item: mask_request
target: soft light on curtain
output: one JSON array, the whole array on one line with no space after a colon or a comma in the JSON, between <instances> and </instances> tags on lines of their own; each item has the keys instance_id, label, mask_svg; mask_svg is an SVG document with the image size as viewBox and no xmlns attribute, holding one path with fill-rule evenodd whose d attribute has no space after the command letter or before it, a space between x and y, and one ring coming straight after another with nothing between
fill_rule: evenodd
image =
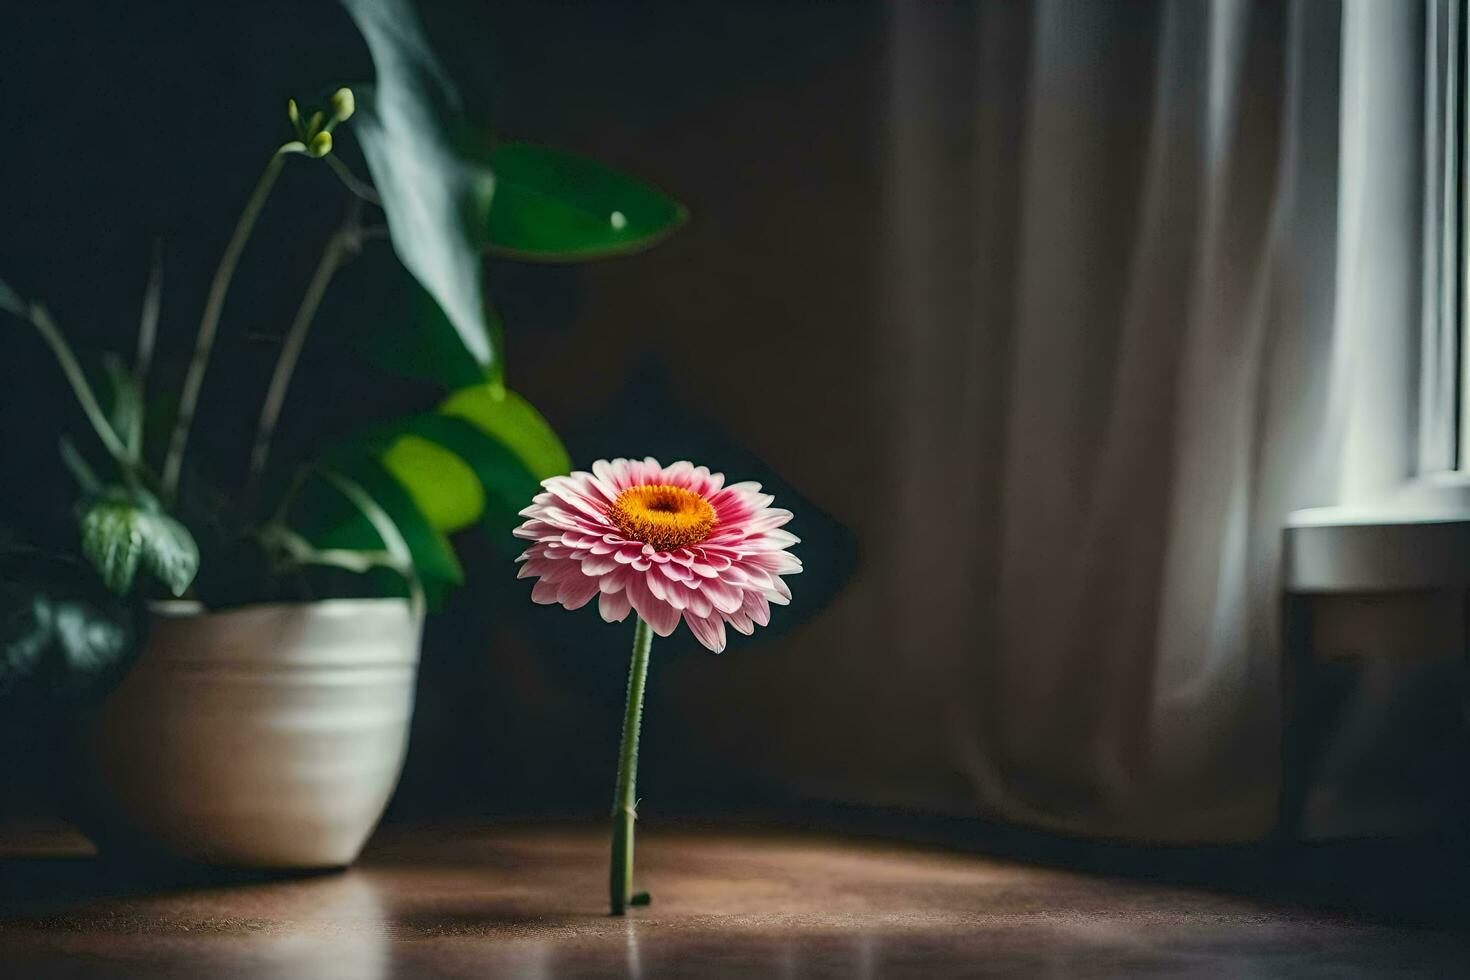
<instances>
[{"instance_id":1,"label":"soft light on curtain","mask_svg":"<svg viewBox=\"0 0 1470 980\"><path fill-rule=\"evenodd\" d=\"M885 209L890 231L880 271L891 292L878 356L891 370L882 443L892 460L892 532L872 544L868 635L884 638L868 668L887 672L874 742L912 746L890 759L904 780L850 778L835 795L994 817L1058 831L1170 840L1253 840L1272 826L1278 771L1278 567L1281 520L1292 509L1348 501L1406 476L1412 435L1406 394L1415 317L1420 16L1416 4L1056 2L961 5L896 4L893 16Z\"/></svg>"}]
</instances>

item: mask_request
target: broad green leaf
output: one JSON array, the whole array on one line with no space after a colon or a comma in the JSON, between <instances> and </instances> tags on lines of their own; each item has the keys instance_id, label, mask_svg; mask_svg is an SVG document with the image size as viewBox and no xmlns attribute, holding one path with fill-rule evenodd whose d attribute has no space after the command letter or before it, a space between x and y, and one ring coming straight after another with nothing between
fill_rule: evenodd
<instances>
[{"instance_id":1,"label":"broad green leaf","mask_svg":"<svg viewBox=\"0 0 1470 980\"><path fill-rule=\"evenodd\" d=\"M406 0L341 0L368 44L376 70L376 85L358 88L358 109L351 126L362 148L385 212L394 251L405 266L440 306L466 351L482 370L488 371L500 353L491 347L479 247L495 187L494 174L483 158L467 151L467 130L461 117L459 95L431 51L413 6Z\"/></svg>"},{"instance_id":2,"label":"broad green leaf","mask_svg":"<svg viewBox=\"0 0 1470 980\"><path fill-rule=\"evenodd\" d=\"M187 590L199 568L199 551L191 535L183 525L164 513L142 508L115 497L105 497L94 502L83 515L81 522L81 540L83 553L96 569L109 589L121 596L131 589L140 565L148 570L178 597Z\"/></svg>"},{"instance_id":3,"label":"broad green leaf","mask_svg":"<svg viewBox=\"0 0 1470 980\"><path fill-rule=\"evenodd\" d=\"M454 327L428 292L409 274L387 248L369 248L338 273L341 289L335 287L326 300L331 316L322 319L321 326L332 325L338 339L376 367L396 375L432 382L451 390L485 381L487 373L462 343ZM493 310L487 307L485 314L493 351L501 351L502 328ZM487 375L493 378L499 376L501 361L496 357Z\"/></svg>"},{"instance_id":4,"label":"broad green leaf","mask_svg":"<svg viewBox=\"0 0 1470 980\"><path fill-rule=\"evenodd\" d=\"M493 534L507 535L519 522L518 512L529 504L539 488L539 480L510 448L463 418L430 412L404 421L404 435L392 443L384 461L417 501L435 500L456 491L461 495L438 504L445 509L457 505L454 525L440 525L446 530L457 530L481 519ZM456 469L457 479L452 484L440 478L437 470L427 465L415 468L415 461L428 462L446 457L465 470L473 486L465 486L465 473ZM404 446L413 447L413 455L404 452ZM479 506L470 514L472 501Z\"/></svg>"},{"instance_id":5,"label":"broad green leaf","mask_svg":"<svg viewBox=\"0 0 1470 980\"><path fill-rule=\"evenodd\" d=\"M332 471L360 486L389 517L405 541L419 576L424 580L463 584L463 571L447 539L425 516L408 492L378 461L355 448L334 453L329 464ZM320 550L339 549L362 551L381 551L389 544L362 511L323 479L308 479L295 499L288 524Z\"/></svg>"},{"instance_id":6,"label":"broad green leaf","mask_svg":"<svg viewBox=\"0 0 1470 980\"><path fill-rule=\"evenodd\" d=\"M118 594L126 594L131 588L141 561L143 547L141 537L135 526L137 510L124 503L103 500L96 503L83 515L81 522L81 542L84 555L90 561L109 589Z\"/></svg>"},{"instance_id":7,"label":"broad green leaf","mask_svg":"<svg viewBox=\"0 0 1470 980\"><path fill-rule=\"evenodd\" d=\"M27 679L37 681L58 693L87 694L110 683L128 663L136 650L138 631L129 607L76 576L78 565L68 569L58 563L29 559L24 565L12 560L0 569L0 693Z\"/></svg>"},{"instance_id":8,"label":"broad green leaf","mask_svg":"<svg viewBox=\"0 0 1470 980\"><path fill-rule=\"evenodd\" d=\"M481 483L474 470L458 455L434 442L412 434L406 434L394 441L382 456L382 464L408 492L430 523L441 531L452 533L476 522L484 512L485 498Z\"/></svg>"},{"instance_id":9,"label":"broad green leaf","mask_svg":"<svg viewBox=\"0 0 1470 980\"><path fill-rule=\"evenodd\" d=\"M499 384L487 383L455 391L438 409L440 414L463 419L508 448L537 482L570 471L570 459L559 439L544 418L523 398Z\"/></svg>"},{"instance_id":10,"label":"broad green leaf","mask_svg":"<svg viewBox=\"0 0 1470 980\"><path fill-rule=\"evenodd\" d=\"M647 249L669 235L688 218L687 209L661 191L585 157L537 145L505 141L495 148L490 160L497 182L486 228L487 245L494 254L527 261L575 262L623 255Z\"/></svg>"}]
</instances>

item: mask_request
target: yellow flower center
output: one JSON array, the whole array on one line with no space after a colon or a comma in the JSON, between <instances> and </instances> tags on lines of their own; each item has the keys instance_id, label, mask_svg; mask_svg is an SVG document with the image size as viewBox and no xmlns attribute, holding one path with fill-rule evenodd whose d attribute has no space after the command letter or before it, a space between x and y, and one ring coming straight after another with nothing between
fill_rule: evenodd
<instances>
[{"instance_id":1,"label":"yellow flower center","mask_svg":"<svg viewBox=\"0 0 1470 980\"><path fill-rule=\"evenodd\" d=\"M701 541L707 537L716 522L716 514L711 504L696 492L670 485L643 485L629 488L621 492L608 511L608 517L625 537L646 543L659 551L672 551Z\"/></svg>"}]
</instances>

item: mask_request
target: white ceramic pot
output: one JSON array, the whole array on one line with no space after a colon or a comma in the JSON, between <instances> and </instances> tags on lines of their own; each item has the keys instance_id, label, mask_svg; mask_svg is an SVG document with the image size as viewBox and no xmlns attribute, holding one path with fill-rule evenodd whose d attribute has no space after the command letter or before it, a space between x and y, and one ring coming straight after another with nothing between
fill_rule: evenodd
<instances>
[{"instance_id":1,"label":"white ceramic pot","mask_svg":"<svg viewBox=\"0 0 1470 980\"><path fill-rule=\"evenodd\" d=\"M380 818L399 777L406 754L422 628L405 600L372 599L260 605L207 614L177 603L156 608L144 652L120 685L104 702L83 741L107 804L133 830L175 856L209 864L248 868L322 868L348 865L356 858Z\"/></svg>"}]
</instances>

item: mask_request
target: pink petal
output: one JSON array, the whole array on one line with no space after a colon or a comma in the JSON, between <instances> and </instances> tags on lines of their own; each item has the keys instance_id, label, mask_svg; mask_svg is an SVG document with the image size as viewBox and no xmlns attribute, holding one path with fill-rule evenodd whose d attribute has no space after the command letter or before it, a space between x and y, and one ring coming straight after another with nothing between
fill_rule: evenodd
<instances>
[{"instance_id":1,"label":"pink petal","mask_svg":"<svg viewBox=\"0 0 1470 980\"><path fill-rule=\"evenodd\" d=\"M716 653L722 652L726 644L725 630L723 620L717 617L702 617L685 612L684 619L694 634L704 646Z\"/></svg>"},{"instance_id":2,"label":"pink petal","mask_svg":"<svg viewBox=\"0 0 1470 980\"><path fill-rule=\"evenodd\" d=\"M687 607L687 600L688 590L680 583L667 581L664 577L651 571L646 577L646 584L655 597L667 602L676 609L681 610Z\"/></svg>"},{"instance_id":3,"label":"pink petal","mask_svg":"<svg viewBox=\"0 0 1470 980\"><path fill-rule=\"evenodd\" d=\"M765 626L769 624L770 608L768 600L761 594L757 592L747 592L742 611L751 618L754 623L760 626Z\"/></svg>"},{"instance_id":4,"label":"pink petal","mask_svg":"<svg viewBox=\"0 0 1470 980\"><path fill-rule=\"evenodd\" d=\"M718 579L701 582L700 592L707 596L715 609L722 613L731 613L739 609L743 602L743 594L741 590Z\"/></svg>"},{"instance_id":5,"label":"pink petal","mask_svg":"<svg viewBox=\"0 0 1470 980\"><path fill-rule=\"evenodd\" d=\"M682 566L673 562L669 562L658 565L658 567L665 576L673 581L680 582L689 580L695 577L692 573Z\"/></svg>"},{"instance_id":6,"label":"pink petal","mask_svg":"<svg viewBox=\"0 0 1470 980\"><path fill-rule=\"evenodd\" d=\"M631 608L625 592L609 593L600 593L599 602L599 612L605 622L622 622L627 616Z\"/></svg>"},{"instance_id":7,"label":"pink petal","mask_svg":"<svg viewBox=\"0 0 1470 980\"><path fill-rule=\"evenodd\" d=\"M662 475L662 482L675 486L688 488L694 476L694 467L689 461L681 460L674 463L665 469Z\"/></svg>"},{"instance_id":8,"label":"pink petal","mask_svg":"<svg viewBox=\"0 0 1470 980\"><path fill-rule=\"evenodd\" d=\"M789 510L772 509L756 515L745 526L745 530L750 533L772 530L780 527L790 521L794 515Z\"/></svg>"},{"instance_id":9,"label":"pink petal","mask_svg":"<svg viewBox=\"0 0 1470 980\"><path fill-rule=\"evenodd\" d=\"M659 637L668 637L678 625L679 611L666 602L656 599L646 585L644 576L636 575L628 578L625 590L632 605L639 615Z\"/></svg>"},{"instance_id":10,"label":"pink petal","mask_svg":"<svg viewBox=\"0 0 1470 980\"><path fill-rule=\"evenodd\" d=\"M515 528L512 533L515 537L528 540L539 540L543 537L542 526L540 522L536 521L529 521Z\"/></svg>"},{"instance_id":11,"label":"pink petal","mask_svg":"<svg viewBox=\"0 0 1470 980\"><path fill-rule=\"evenodd\" d=\"M599 579L580 576L564 581L558 586L558 600L567 610L574 610L584 605L599 592Z\"/></svg>"},{"instance_id":12,"label":"pink petal","mask_svg":"<svg viewBox=\"0 0 1470 980\"><path fill-rule=\"evenodd\" d=\"M682 595L686 603L686 608L697 616L706 617L712 614L713 606L709 599L700 588L700 582L687 587L683 587Z\"/></svg>"},{"instance_id":13,"label":"pink petal","mask_svg":"<svg viewBox=\"0 0 1470 980\"><path fill-rule=\"evenodd\" d=\"M645 575L645 583L656 599L668 601L668 596L665 585L665 580L663 576L655 573Z\"/></svg>"},{"instance_id":14,"label":"pink petal","mask_svg":"<svg viewBox=\"0 0 1470 980\"><path fill-rule=\"evenodd\" d=\"M611 571L618 567L618 563L612 556L604 554L600 555L594 551L581 561L581 568L584 574L598 576Z\"/></svg>"},{"instance_id":15,"label":"pink petal","mask_svg":"<svg viewBox=\"0 0 1470 980\"><path fill-rule=\"evenodd\" d=\"M624 590L631 574L620 568L601 576L599 583L600 591L606 594L614 594Z\"/></svg>"},{"instance_id":16,"label":"pink petal","mask_svg":"<svg viewBox=\"0 0 1470 980\"><path fill-rule=\"evenodd\" d=\"M740 633L747 636L752 634L754 630L754 624L750 616L742 610L739 610L725 615L725 620Z\"/></svg>"}]
</instances>

